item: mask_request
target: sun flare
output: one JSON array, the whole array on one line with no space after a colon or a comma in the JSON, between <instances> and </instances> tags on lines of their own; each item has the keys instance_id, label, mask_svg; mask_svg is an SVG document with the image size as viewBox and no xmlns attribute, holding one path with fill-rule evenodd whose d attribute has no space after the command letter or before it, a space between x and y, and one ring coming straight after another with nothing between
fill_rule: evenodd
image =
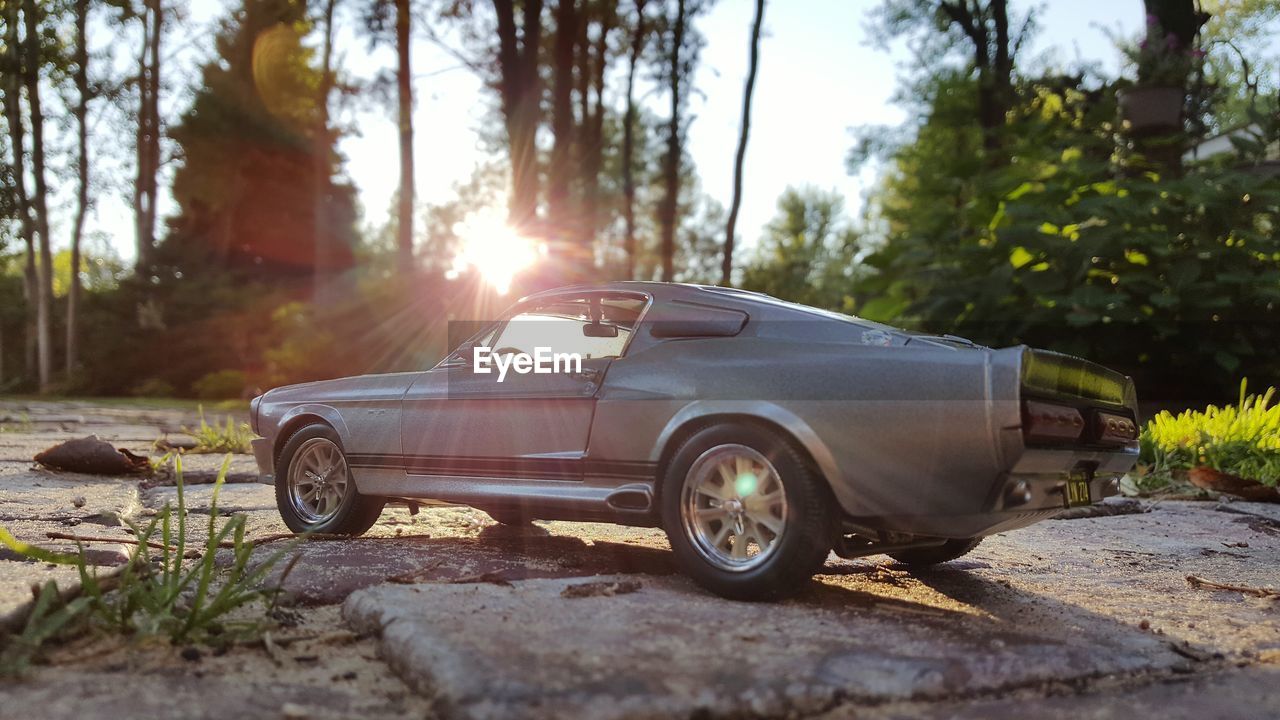
<instances>
[{"instance_id":1,"label":"sun flare","mask_svg":"<svg viewBox=\"0 0 1280 720\"><path fill-rule=\"evenodd\" d=\"M452 229L461 242L448 277L457 277L472 269L501 296L507 294L516 275L532 266L546 251L545 246L519 234L510 228L500 214L491 211L469 215Z\"/></svg>"}]
</instances>

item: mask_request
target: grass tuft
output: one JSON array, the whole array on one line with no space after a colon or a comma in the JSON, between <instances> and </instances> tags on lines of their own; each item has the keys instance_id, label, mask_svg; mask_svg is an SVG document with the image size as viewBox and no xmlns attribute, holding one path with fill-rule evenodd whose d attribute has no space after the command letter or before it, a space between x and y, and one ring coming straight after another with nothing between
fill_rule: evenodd
<instances>
[{"instance_id":1,"label":"grass tuft","mask_svg":"<svg viewBox=\"0 0 1280 720\"><path fill-rule=\"evenodd\" d=\"M202 405L199 409L200 423L197 429L182 428L185 432L193 436L198 444L189 452L196 453L230 453L245 454L251 452L251 442L255 435L247 422L237 423L233 417L227 417L224 423L207 423Z\"/></svg>"},{"instance_id":2,"label":"grass tuft","mask_svg":"<svg viewBox=\"0 0 1280 720\"><path fill-rule=\"evenodd\" d=\"M90 631L134 637L161 636L176 644L196 642L217 645L254 639L269 625L277 590L266 586L266 576L296 545L296 540L251 566L254 545L246 537L246 516L237 515L223 521L217 514L217 498L230 464L228 455L214 484L205 537L195 553L188 553L193 528L187 522L181 456L175 458L177 507L167 503L146 525L129 524L139 544L127 564L106 576L92 573L82 545L77 553L55 553L20 542L0 527L0 543L37 561L75 565L81 585L74 597L64 597L53 581L46 583L33 603L22 630L0 639L0 676L24 673L46 644ZM230 549L228 565L220 570L215 562L219 547ZM259 616L235 611L260 601L265 609Z\"/></svg>"}]
</instances>

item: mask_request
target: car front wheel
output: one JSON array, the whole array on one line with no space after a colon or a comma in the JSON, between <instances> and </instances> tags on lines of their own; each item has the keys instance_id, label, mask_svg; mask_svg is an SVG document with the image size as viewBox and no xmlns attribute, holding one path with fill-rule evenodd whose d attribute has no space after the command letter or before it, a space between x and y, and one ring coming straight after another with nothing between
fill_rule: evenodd
<instances>
[{"instance_id":1,"label":"car front wheel","mask_svg":"<svg viewBox=\"0 0 1280 720\"><path fill-rule=\"evenodd\" d=\"M828 490L789 443L763 427L744 423L728 423L701 429L685 441L669 462L660 493L664 527L680 568L702 586L726 598L742 600L772 600L790 595L802 588L823 563L830 549L832 513Z\"/></svg>"},{"instance_id":2,"label":"car front wheel","mask_svg":"<svg viewBox=\"0 0 1280 720\"><path fill-rule=\"evenodd\" d=\"M283 521L292 531L356 536L362 534L375 524L385 505L385 498L359 494L349 470L338 434L328 425L316 423L297 430L284 444L277 459L275 489L277 505Z\"/></svg>"}]
</instances>

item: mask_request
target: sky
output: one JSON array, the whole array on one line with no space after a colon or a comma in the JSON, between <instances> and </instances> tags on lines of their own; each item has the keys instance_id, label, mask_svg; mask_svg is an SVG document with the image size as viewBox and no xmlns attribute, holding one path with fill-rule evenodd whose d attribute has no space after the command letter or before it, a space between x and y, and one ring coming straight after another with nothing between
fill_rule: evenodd
<instances>
[{"instance_id":1,"label":"sky","mask_svg":"<svg viewBox=\"0 0 1280 720\"><path fill-rule=\"evenodd\" d=\"M767 5L739 225L745 247L751 248L775 212L776 200L788 186L812 185L841 192L855 215L874 176L872 168L851 178L843 160L852 142L851 128L871 124L898 124L908 121L904 111L890 102L905 54L901 47L885 52L869 45L864 26L866 15L880 0L771 0ZM435 43L418 38L412 48L415 83L415 163L419 206L450 199L454 185L465 181L486 157L478 136L491 103L479 79ZM707 39L695 83L700 92L691 100L688 148L706 192L728 207L747 62L747 45L754 9L753 0L721 0L697 23ZM1034 3L1013 1L1015 12L1038 5L1040 31L1023 59L1052 64L1084 59L1114 73L1121 59L1108 34L1133 35L1142 24L1143 12L1140 0L1052 0ZM358 189L365 224L377 225L386 218L398 181L398 149L392 109L363 104L345 110L342 118L357 131L341 141L347 175ZM88 229L128 261L135 253L127 183L132 169L118 160L99 169L116 175L119 188L100 197ZM212 28L235 0L191 0L184 38L174 43L177 61L192 67L212 54ZM352 77L366 79L395 66L391 48L369 48L366 40L353 32L354 17L347 16L337 42L339 68ZM175 89L164 109L171 120L179 115L191 89ZM66 223L68 202L54 212L55 224ZM661 114L664 98L650 93L647 98ZM167 197L161 212L173 211Z\"/></svg>"}]
</instances>

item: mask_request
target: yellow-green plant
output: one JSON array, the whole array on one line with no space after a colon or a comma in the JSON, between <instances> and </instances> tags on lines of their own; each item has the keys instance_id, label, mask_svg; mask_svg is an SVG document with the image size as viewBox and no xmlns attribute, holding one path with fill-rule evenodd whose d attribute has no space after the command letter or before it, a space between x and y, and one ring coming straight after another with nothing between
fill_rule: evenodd
<instances>
[{"instance_id":1,"label":"yellow-green plant","mask_svg":"<svg viewBox=\"0 0 1280 720\"><path fill-rule=\"evenodd\" d=\"M1167 481L1170 471L1203 466L1275 486L1280 478L1280 405L1270 405L1276 391L1273 386L1260 396L1247 394L1247 379L1241 381L1238 405L1221 407L1211 405L1203 411L1187 410L1175 416L1167 411L1159 413L1146 425L1140 439L1142 461L1149 467L1151 481Z\"/></svg>"},{"instance_id":2,"label":"yellow-green plant","mask_svg":"<svg viewBox=\"0 0 1280 720\"><path fill-rule=\"evenodd\" d=\"M225 422L211 424L206 421L202 405L199 409L200 425L195 429L183 428L185 432L193 436L197 444L190 452L195 453L236 453L243 454L251 452L251 441L255 436L248 423L241 422L237 423L232 416L225 417Z\"/></svg>"}]
</instances>

